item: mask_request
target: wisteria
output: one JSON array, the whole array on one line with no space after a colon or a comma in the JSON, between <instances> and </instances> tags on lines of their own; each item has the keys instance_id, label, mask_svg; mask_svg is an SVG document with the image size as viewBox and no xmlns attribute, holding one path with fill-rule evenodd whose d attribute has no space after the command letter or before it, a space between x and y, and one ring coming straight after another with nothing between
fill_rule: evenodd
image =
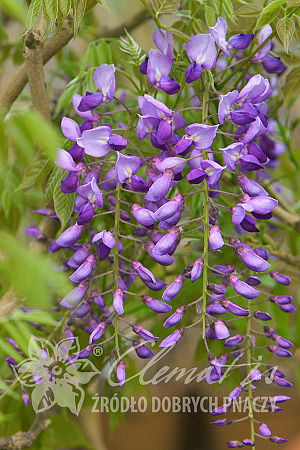
<instances>
[{"instance_id":1,"label":"wisteria","mask_svg":"<svg viewBox=\"0 0 300 450\"><path fill-rule=\"evenodd\" d=\"M102 64L94 73L95 91L82 96L76 93L71 101L78 120L63 117L60 130L70 143L57 151L56 166L66 172L60 184L63 193L75 196L74 209L66 229L60 232L55 241L49 243L49 254L58 253L62 265L74 287L56 306L63 316L62 324L66 338L71 339L78 327L88 334L88 345L72 358L89 358L95 345L102 345L120 386L126 385L126 367L128 358L150 359L159 349L174 346L188 334L191 327L197 327L207 355L208 369L205 381L210 384L220 382L228 367L240 367L240 383L229 394L227 404L213 410L213 416L229 413L234 401L243 394L249 401L248 415L239 419L222 418L214 421L215 426L228 426L247 418L250 424L249 435L240 441L233 439L227 443L227 448L254 447L258 439L266 439L277 444L287 440L275 435L276 431L255 418L252 404L253 392L266 376L282 389L291 385L273 357L291 357L292 342L277 334L272 319L272 305L286 313L293 313L295 308L289 295L271 296L264 284L267 279L288 287L290 278L273 267L276 262L268 248L257 247L255 236L268 226L277 226L271 214L279 202L268 193L267 182L285 147L276 138L276 125L270 104L277 77L285 68L281 60L270 53L272 30L270 24L261 29L254 48L254 33L232 35L227 39L227 22L220 16L208 34L196 34L185 45L186 65L180 83L171 70L179 53L178 42L169 31L157 29L152 36L157 49L151 49L140 67L141 91L132 108L119 98L117 71L113 64ZM138 320L141 309L169 332L156 335L143 327L143 319ZM250 45L253 56L244 77L236 74L235 65ZM39 240L47 239L39 229L33 225L26 230L27 234ZM283 395L273 398L270 413L277 412L278 404L290 398ZM108 106L122 112L122 120L115 111L113 123L106 116ZM182 295L185 285L193 283L193 299ZM132 140L133 135L148 148L146 156ZM53 210L43 209L35 212L58 220ZM180 272L177 266L177 258L183 258L186 268ZM219 353L213 341L223 341L223 350ZM232 64L232 70L224 75L224 66ZM6 361L10 366L17 364L9 356ZM29 400L23 389L22 395L26 405ZM131 347L135 352L125 353Z\"/></svg>"}]
</instances>

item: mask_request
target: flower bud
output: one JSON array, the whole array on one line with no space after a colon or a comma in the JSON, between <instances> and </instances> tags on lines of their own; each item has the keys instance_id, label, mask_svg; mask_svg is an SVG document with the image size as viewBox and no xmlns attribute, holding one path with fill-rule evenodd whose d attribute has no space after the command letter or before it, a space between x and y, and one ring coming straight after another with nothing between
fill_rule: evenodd
<instances>
[{"instance_id":1,"label":"flower bud","mask_svg":"<svg viewBox=\"0 0 300 450\"><path fill-rule=\"evenodd\" d=\"M126 365L124 361L122 360L120 360L117 366L117 370L116 374L118 382L121 387L124 385L126 378L126 373L125 368L126 370Z\"/></svg>"},{"instance_id":2,"label":"flower bud","mask_svg":"<svg viewBox=\"0 0 300 450\"><path fill-rule=\"evenodd\" d=\"M166 289L163 294L162 298L166 301L170 301L179 293L184 282L184 278L183 275L180 275L175 278L175 279Z\"/></svg>"},{"instance_id":3,"label":"flower bud","mask_svg":"<svg viewBox=\"0 0 300 450\"><path fill-rule=\"evenodd\" d=\"M171 306L163 302L152 298L146 295L143 295L142 298L143 303L147 305L149 308L155 312L160 313L165 313L169 312L172 308Z\"/></svg>"},{"instance_id":4,"label":"flower bud","mask_svg":"<svg viewBox=\"0 0 300 450\"><path fill-rule=\"evenodd\" d=\"M184 329L182 328L178 328L177 330L170 335L165 338L160 344L159 347L163 348L175 345L182 336L184 331Z\"/></svg>"},{"instance_id":5,"label":"flower bud","mask_svg":"<svg viewBox=\"0 0 300 450\"><path fill-rule=\"evenodd\" d=\"M113 307L117 315L120 316L123 314L124 310L123 304L124 300L124 293L122 289L119 288L114 291L113 300Z\"/></svg>"}]
</instances>

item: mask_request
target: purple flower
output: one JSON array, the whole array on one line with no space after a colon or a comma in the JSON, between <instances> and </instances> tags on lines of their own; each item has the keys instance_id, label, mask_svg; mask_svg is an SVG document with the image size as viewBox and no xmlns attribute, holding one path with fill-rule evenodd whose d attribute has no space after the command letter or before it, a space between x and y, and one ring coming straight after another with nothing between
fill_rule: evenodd
<instances>
[{"instance_id":1,"label":"purple flower","mask_svg":"<svg viewBox=\"0 0 300 450\"><path fill-rule=\"evenodd\" d=\"M269 428L265 423L261 423L259 428L259 432L261 436L266 437L271 435L271 432Z\"/></svg>"},{"instance_id":2,"label":"purple flower","mask_svg":"<svg viewBox=\"0 0 300 450\"><path fill-rule=\"evenodd\" d=\"M261 311L254 311L253 314L254 317L260 320L265 321L271 320L271 315L268 313Z\"/></svg>"},{"instance_id":3,"label":"purple flower","mask_svg":"<svg viewBox=\"0 0 300 450\"><path fill-rule=\"evenodd\" d=\"M101 321L92 332L90 335L89 342L89 344L91 344L101 338L107 326L107 323L103 321Z\"/></svg>"},{"instance_id":4,"label":"purple flower","mask_svg":"<svg viewBox=\"0 0 300 450\"><path fill-rule=\"evenodd\" d=\"M172 227L170 231L160 239L159 240L156 244L154 248L154 252L158 255L164 255L170 253L171 250L176 243L178 239L180 236L180 231L178 227L174 226L175 227Z\"/></svg>"},{"instance_id":5,"label":"purple flower","mask_svg":"<svg viewBox=\"0 0 300 450\"><path fill-rule=\"evenodd\" d=\"M169 347L175 345L179 340L182 337L184 330L183 328L178 328L177 330L170 335L165 338L160 344L159 347L163 348L165 347Z\"/></svg>"},{"instance_id":6,"label":"purple flower","mask_svg":"<svg viewBox=\"0 0 300 450\"><path fill-rule=\"evenodd\" d=\"M60 303L63 306L69 309L72 309L78 306L78 305L84 297L87 291L89 286L87 282L83 281L77 286L68 294L64 298Z\"/></svg>"},{"instance_id":7,"label":"purple flower","mask_svg":"<svg viewBox=\"0 0 300 450\"><path fill-rule=\"evenodd\" d=\"M165 313L169 312L172 308L171 306L163 302L152 298L146 295L143 295L142 298L143 303L149 307L149 308L155 312L160 313Z\"/></svg>"},{"instance_id":8,"label":"purple flower","mask_svg":"<svg viewBox=\"0 0 300 450\"><path fill-rule=\"evenodd\" d=\"M214 328L217 339L226 339L230 334L228 329L223 321L219 319L217 319L214 323Z\"/></svg>"},{"instance_id":9,"label":"purple flower","mask_svg":"<svg viewBox=\"0 0 300 450\"><path fill-rule=\"evenodd\" d=\"M270 40L253 56L253 61L260 61L268 54L271 49L271 42ZM272 29L270 25L266 25L266 26L262 28L259 34L258 39L258 46L260 46L268 37L272 32Z\"/></svg>"},{"instance_id":10,"label":"purple flower","mask_svg":"<svg viewBox=\"0 0 300 450\"><path fill-rule=\"evenodd\" d=\"M259 291L250 286L246 283L238 279L236 275L232 274L229 277L229 279L230 283L234 290L242 296L249 299L253 299L255 298L259 295Z\"/></svg>"},{"instance_id":11,"label":"purple flower","mask_svg":"<svg viewBox=\"0 0 300 450\"><path fill-rule=\"evenodd\" d=\"M141 159L135 156L127 156L117 152L116 173L116 178L119 183L123 184L126 180L130 180L132 175L136 174L140 168L141 166Z\"/></svg>"},{"instance_id":12,"label":"purple flower","mask_svg":"<svg viewBox=\"0 0 300 450\"><path fill-rule=\"evenodd\" d=\"M249 381L256 381L261 379L262 378L261 373L258 369L255 369L251 370L251 371L249 375Z\"/></svg>"},{"instance_id":13,"label":"purple flower","mask_svg":"<svg viewBox=\"0 0 300 450\"><path fill-rule=\"evenodd\" d=\"M274 345L271 345L267 347L269 351L275 354L280 357L291 357L292 355L292 353L286 349L280 348Z\"/></svg>"},{"instance_id":14,"label":"purple flower","mask_svg":"<svg viewBox=\"0 0 300 450\"><path fill-rule=\"evenodd\" d=\"M232 401L238 398L242 392L243 390L242 386L238 385L240 386L238 386L232 391L230 393L228 397L230 402L231 401Z\"/></svg>"},{"instance_id":15,"label":"purple flower","mask_svg":"<svg viewBox=\"0 0 300 450\"><path fill-rule=\"evenodd\" d=\"M180 306L173 315L172 315L164 322L164 326L165 328L169 328L177 324L182 318L185 313L187 308L184 306Z\"/></svg>"},{"instance_id":16,"label":"purple flower","mask_svg":"<svg viewBox=\"0 0 300 450\"><path fill-rule=\"evenodd\" d=\"M149 210L145 208L143 208L139 205L138 204L134 204L131 209L131 211L134 217L137 221L137 222L145 227L149 228L153 227L154 223L155 223L154 214Z\"/></svg>"},{"instance_id":17,"label":"purple flower","mask_svg":"<svg viewBox=\"0 0 300 450\"><path fill-rule=\"evenodd\" d=\"M234 90L224 95L220 94L219 98L218 115L219 120L220 124L223 124L226 118L230 117L230 114L232 110L232 106L236 101L239 95L238 91Z\"/></svg>"},{"instance_id":18,"label":"purple flower","mask_svg":"<svg viewBox=\"0 0 300 450\"><path fill-rule=\"evenodd\" d=\"M237 181L239 185L244 192L246 194L250 196L250 197L261 196L263 195L268 196L268 194L266 190L258 183L253 180L246 177L244 173L240 173L237 178Z\"/></svg>"},{"instance_id":19,"label":"purple flower","mask_svg":"<svg viewBox=\"0 0 300 450\"><path fill-rule=\"evenodd\" d=\"M231 424L234 422L230 419L220 419L214 422L212 422L210 423L216 425L221 426L226 426Z\"/></svg>"},{"instance_id":20,"label":"purple flower","mask_svg":"<svg viewBox=\"0 0 300 450\"><path fill-rule=\"evenodd\" d=\"M85 318L90 311L91 309L91 303L90 299L86 299L88 300L84 300L71 314L71 316L77 318Z\"/></svg>"},{"instance_id":21,"label":"purple flower","mask_svg":"<svg viewBox=\"0 0 300 450\"><path fill-rule=\"evenodd\" d=\"M103 157L107 155L111 149L113 145L110 145L109 141L112 136L112 132L110 126L99 126L92 129L86 130L83 132L81 137L77 139L77 144L84 148L86 154L96 157Z\"/></svg>"},{"instance_id":22,"label":"purple flower","mask_svg":"<svg viewBox=\"0 0 300 450\"><path fill-rule=\"evenodd\" d=\"M282 73L286 68L284 64L281 60L280 57L276 57L271 55L267 55L262 59L263 66L266 72L272 74L277 73Z\"/></svg>"},{"instance_id":23,"label":"purple flower","mask_svg":"<svg viewBox=\"0 0 300 450\"><path fill-rule=\"evenodd\" d=\"M58 152L57 157L55 161L56 166L57 166L62 169L66 170L70 172L81 172L82 168L82 165L78 164L79 165L76 165L72 157L69 153L62 149L58 149Z\"/></svg>"},{"instance_id":24,"label":"purple flower","mask_svg":"<svg viewBox=\"0 0 300 450\"><path fill-rule=\"evenodd\" d=\"M137 334L143 339L147 341L158 341L158 337L156 337L149 331L145 329L138 325L133 325L132 327L133 331Z\"/></svg>"},{"instance_id":25,"label":"purple flower","mask_svg":"<svg viewBox=\"0 0 300 450\"><path fill-rule=\"evenodd\" d=\"M239 334L236 335L231 337L225 340L224 346L230 347L234 347L239 344L239 343L243 341L244 337L243 335Z\"/></svg>"},{"instance_id":26,"label":"purple flower","mask_svg":"<svg viewBox=\"0 0 300 450\"><path fill-rule=\"evenodd\" d=\"M38 227L32 226L27 228L26 227L25 233L39 240L46 240L47 238Z\"/></svg>"},{"instance_id":27,"label":"purple flower","mask_svg":"<svg viewBox=\"0 0 300 450\"><path fill-rule=\"evenodd\" d=\"M156 202L163 199L167 194L171 186L171 184L174 178L174 173L172 169L166 169L163 174L159 177L154 182L150 187L145 197L146 200L152 201Z\"/></svg>"},{"instance_id":28,"label":"purple flower","mask_svg":"<svg viewBox=\"0 0 300 450\"><path fill-rule=\"evenodd\" d=\"M277 283L284 285L289 285L291 281L289 277L280 273L276 271L272 271L271 270L270 275Z\"/></svg>"},{"instance_id":29,"label":"purple flower","mask_svg":"<svg viewBox=\"0 0 300 450\"><path fill-rule=\"evenodd\" d=\"M229 47L237 49L246 49L250 44L254 38L254 34L252 33L246 33L248 34L240 33L242 34L237 34L232 36L228 39L228 43Z\"/></svg>"},{"instance_id":30,"label":"purple flower","mask_svg":"<svg viewBox=\"0 0 300 450\"><path fill-rule=\"evenodd\" d=\"M270 265L267 261L258 255L253 251L249 250L243 246L239 246L237 249L237 254L248 268L256 272L263 272L268 269L269 269Z\"/></svg>"},{"instance_id":31,"label":"purple flower","mask_svg":"<svg viewBox=\"0 0 300 450\"><path fill-rule=\"evenodd\" d=\"M89 183L82 185L77 189L77 194L78 192L79 196L93 204L95 204L100 207L103 206L103 199L102 194L97 184L95 177L93 177L91 181Z\"/></svg>"},{"instance_id":32,"label":"purple flower","mask_svg":"<svg viewBox=\"0 0 300 450\"><path fill-rule=\"evenodd\" d=\"M218 17L217 21L214 27L209 27L209 33L218 45L223 52L229 57L230 53L227 48L228 43L227 43L226 39L227 29L227 24L224 18L222 17Z\"/></svg>"},{"instance_id":33,"label":"purple flower","mask_svg":"<svg viewBox=\"0 0 300 450\"><path fill-rule=\"evenodd\" d=\"M163 221L171 217L178 212L179 209L183 207L184 202L184 198L181 194L177 194L173 199L167 202L161 206L158 210L154 212L153 216L156 220Z\"/></svg>"},{"instance_id":34,"label":"purple flower","mask_svg":"<svg viewBox=\"0 0 300 450\"><path fill-rule=\"evenodd\" d=\"M199 150L203 150L207 149L211 146L216 135L218 129L218 125L210 125L195 123L188 126L185 130L186 134L189 139L193 141L195 147Z\"/></svg>"},{"instance_id":35,"label":"purple flower","mask_svg":"<svg viewBox=\"0 0 300 450\"><path fill-rule=\"evenodd\" d=\"M78 109L80 104L83 99L83 97L82 96L78 94L74 94L73 98L72 99L72 103L75 110L78 115L83 118L91 121L95 121L98 120L98 115L97 113L93 113L90 111L81 111Z\"/></svg>"},{"instance_id":36,"label":"purple flower","mask_svg":"<svg viewBox=\"0 0 300 450\"><path fill-rule=\"evenodd\" d=\"M273 93L268 80L264 78L259 74L257 74L250 78L250 79L244 88L240 92L237 100L247 101L253 103L259 103L265 100Z\"/></svg>"},{"instance_id":37,"label":"purple flower","mask_svg":"<svg viewBox=\"0 0 300 450\"><path fill-rule=\"evenodd\" d=\"M137 356L143 359L147 359L153 356L154 356L154 354L146 345L142 344L141 344L139 340L137 340L133 343Z\"/></svg>"},{"instance_id":38,"label":"purple flower","mask_svg":"<svg viewBox=\"0 0 300 450\"><path fill-rule=\"evenodd\" d=\"M206 180L208 185L213 189L214 186L218 181L222 173L225 168L214 161L206 160L201 161L201 166L202 170L206 173Z\"/></svg>"},{"instance_id":39,"label":"purple flower","mask_svg":"<svg viewBox=\"0 0 300 450\"><path fill-rule=\"evenodd\" d=\"M230 441L228 442L227 443L227 447L230 448L239 448L244 447L244 446L243 442L239 441Z\"/></svg>"},{"instance_id":40,"label":"purple flower","mask_svg":"<svg viewBox=\"0 0 300 450\"><path fill-rule=\"evenodd\" d=\"M277 436L271 436L269 439L270 441L274 443L281 444L287 442L288 442L288 440Z\"/></svg>"},{"instance_id":41,"label":"purple flower","mask_svg":"<svg viewBox=\"0 0 300 450\"><path fill-rule=\"evenodd\" d=\"M172 67L172 59L169 58L169 56L162 54L159 50L151 49L149 53L149 57L147 65L147 76L149 83L158 87L170 95L179 92L180 86L176 81L168 77Z\"/></svg>"},{"instance_id":42,"label":"purple flower","mask_svg":"<svg viewBox=\"0 0 300 450\"><path fill-rule=\"evenodd\" d=\"M90 276L96 264L96 258L94 255L90 255L82 265L69 277L71 281L75 283L79 283L85 279Z\"/></svg>"},{"instance_id":43,"label":"purple flower","mask_svg":"<svg viewBox=\"0 0 300 450\"><path fill-rule=\"evenodd\" d=\"M175 260L173 257L168 254L163 255L159 255L154 251L155 246L153 243L148 241L148 242L145 243L145 249L154 260L160 264L164 266L168 266L172 264ZM148 285L150 284L146 283L148 287L150 286Z\"/></svg>"},{"instance_id":44,"label":"purple flower","mask_svg":"<svg viewBox=\"0 0 300 450\"><path fill-rule=\"evenodd\" d=\"M209 233L209 243L212 249L213 250L217 250L223 247L224 243L221 232L219 226L215 226L212 226Z\"/></svg>"},{"instance_id":45,"label":"purple flower","mask_svg":"<svg viewBox=\"0 0 300 450\"><path fill-rule=\"evenodd\" d=\"M115 67L113 64L109 65L105 64L102 64L95 70L94 75L94 81L96 85L103 97L102 100L104 104L112 100L115 90Z\"/></svg>"},{"instance_id":46,"label":"purple flower","mask_svg":"<svg viewBox=\"0 0 300 450\"><path fill-rule=\"evenodd\" d=\"M192 63L186 71L186 79L187 83L197 80L200 76L203 69L212 70L215 65L217 57L217 51L215 45L214 39L208 34L198 34L192 38L186 45L186 50L189 58Z\"/></svg>"},{"instance_id":47,"label":"purple flower","mask_svg":"<svg viewBox=\"0 0 300 450\"><path fill-rule=\"evenodd\" d=\"M138 261L133 261L132 263L132 267L133 269L140 277L144 282L151 282L155 283L155 278L151 271L149 270L145 267Z\"/></svg>"},{"instance_id":48,"label":"purple flower","mask_svg":"<svg viewBox=\"0 0 300 450\"><path fill-rule=\"evenodd\" d=\"M123 304L124 300L124 293L122 289L119 288L114 291L113 300L113 307L117 315L120 316L123 314L124 310Z\"/></svg>"},{"instance_id":49,"label":"purple flower","mask_svg":"<svg viewBox=\"0 0 300 450\"><path fill-rule=\"evenodd\" d=\"M250 311L244 309L238 305L234 304L235 303L228 301L230 300L224 300L222 303L223 306L227 309L233 314L238 316L242 316L247 317L250 313Z\"/></svg>"},{"instance_id":50,"label":"purple flower","mask_svg":"<svg viewBox=\"0 0 300 450\"><path fill-rule=\"evenodd\" d=\"M63 117L62 121L61 122L61 128L63 133L66 138L74 142L76 142L77 138L81 138L81 131L79 125L73 120L67 117Z\"/></svg>"},{"instance_id":51,"label":"purple flower","mask_svg":"<svg viewBox=\"0 0 300 450\"><path fill-rule=\"evenodd\" d=\"M58 245L62 247L69 247L76 243L80 237L83 232L84 228L84 226L82 225L74 224L66 230L57 238L56 243Z\"/></svg>"},{"instance_id":52,"label":"purple flower","mask_svg":"<svg viewBox=\"0 0 300 450\"><path fill-rule=\"evenodd\" d=\"M121 359L118 363L117 368L116 375L118 382L121 387L124 385L126 378L126 365L124 361L122 360Z\"/></svg>"},{"instance_id":53,"label":"purple flower","mask_svg":"<svg viewBox=\"0 0 300 450\"><path fill-rule=\"evenodd\" d=\"M199 279L201 275L202 269L204 263L202 258L198 258L194 263L192 268L191 271L191 281L192 283Z\"/></svg>"},{"instance_id":54,"label":"purple flower","mask_svg":"<svg viewBox=\"0 0 300 450\"><path fill-rule=\"evenodd\" d=\"M203 180L207 178L206 172L200 169L192 169L187 175L187 179L190 184L200 184Z\"/></svg>"},{"instance_id":55,"label":"purple flower","mask_svg":"<svg viewBox=\"0 0 300 450\"><path fill-rule=\"evenodd\" d=\"M85 244L79 248L68 261L67 263L69 267L78 268L86 259L90 254L91 252L91 245L89 244Z\"/></svg>"},{"instance_id":56,"label":"purple flower","mask_svg":"<svg viewBox=\"0 0 300 450\"><path fill-rule=\"evenodd\" d=\"M101 261L106 259L112 249L116 246L116 242L113 234L109 231L104 230L100 232L96 234L95 234L92 240L93 243L101 241L98 245L97 253L100 260Z\"/></svg>"},{"instance_id":57,"label":"purple flower","mask_svg":"<svg viewBox=\"0 0 300 450\"><path fill-rule=\"evenodd\" d=\"M162 29L156 29L153 34L153 40L155 44L162 54L167 55L172 61L173 57L174 48L173 43L173 35L172 33Z\"/></svg>"},{"instance_id":58,"label":"purple flower","mask_svg":"<svg viewBox=\"0 0 300 450\"><path fill-rule=\"evenodd\" d=\"M182 275L178 275L175 279L166 289L163 294L162 298L166 301L170 301L179 293L184 282L184 276Z\"/></svg>"}]
</instances>

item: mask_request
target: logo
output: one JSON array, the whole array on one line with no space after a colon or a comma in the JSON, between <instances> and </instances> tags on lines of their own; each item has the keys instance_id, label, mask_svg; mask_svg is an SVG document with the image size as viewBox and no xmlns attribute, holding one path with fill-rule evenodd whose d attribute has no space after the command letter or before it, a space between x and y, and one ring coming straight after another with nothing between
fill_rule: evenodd
<instances>
[{"instance_id":1,"label":"logo","mask_svg":"<svg viewBox=\"0 0 300 450\"><path fill-rule=\"evenodd\" d=\"M55 405L68 408L72 413L78 416L83 403L85 394L84 389L80 386L86 384L96 375L100 373L93 363L87 359L77 359L76 355L80 350L78 339L77 337L65 339L55 344L44 338L32 336L29 342L28 351L29 358L20 363L13 368L15 375L22 385L28 387L32 388L31 399L33 408L36 413L40 413L49 409Z\"/></svg>"}]
</instances>

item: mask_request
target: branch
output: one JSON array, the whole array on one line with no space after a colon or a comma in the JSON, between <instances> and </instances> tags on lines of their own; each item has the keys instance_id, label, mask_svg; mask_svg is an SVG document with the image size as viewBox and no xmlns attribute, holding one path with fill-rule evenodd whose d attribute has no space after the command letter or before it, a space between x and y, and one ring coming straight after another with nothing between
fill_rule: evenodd
<instances>
[{"instance_id":1,"label":"branch","mask_svg":"<svg viewBox=\"0 0 300 450\"><path fill-rule=\"evenodd\" d=\"M43 42L42 38L44 31L44 25L42 15L41 13L33 28L27 32L24 38L24 50L23 52L26 65L27 73L30 89L32 104L33 108L41 114L47 121L51 122L51 117L45 79L42 50L43 48Z\"/></svg>"},{"instance_id":2,"label":"branch","mask_svg":"<svg viewBox=\"0 0 300 450\"><path fill-rule=\"evenodd\" d=\"M4 87L0 94L0 108L7 112L23 90L28 81L27 71L25 62L23 63L12 76ZM65 46L66 46L73 36L73 21L71 16L68 16L67 20L57 34L50 37L45 43L42 50L42 60L44 65ZM143 10L127 21L113 29L103 30L96 38L98 39L108 37L106 38L118 37L124 34L125 28L129 31L146 21L149 17L146 11Z\"/></svg>"},{"instance_id":3,"label":"branch","mask_svg":"<svg viewBox=\"0 0 300 450\"><path fill-rule=\"evenodd\" d=\"M50 425L51 421L50 419L45 419L42 415L38 414L35 418L33 423L28 432L19 432L11 436L4 437L0 438L0 449L10 450L15 449L23 449L31 447L33 443L37 438L41 432L47 428Z\"/></svg>"}]
</instances>

